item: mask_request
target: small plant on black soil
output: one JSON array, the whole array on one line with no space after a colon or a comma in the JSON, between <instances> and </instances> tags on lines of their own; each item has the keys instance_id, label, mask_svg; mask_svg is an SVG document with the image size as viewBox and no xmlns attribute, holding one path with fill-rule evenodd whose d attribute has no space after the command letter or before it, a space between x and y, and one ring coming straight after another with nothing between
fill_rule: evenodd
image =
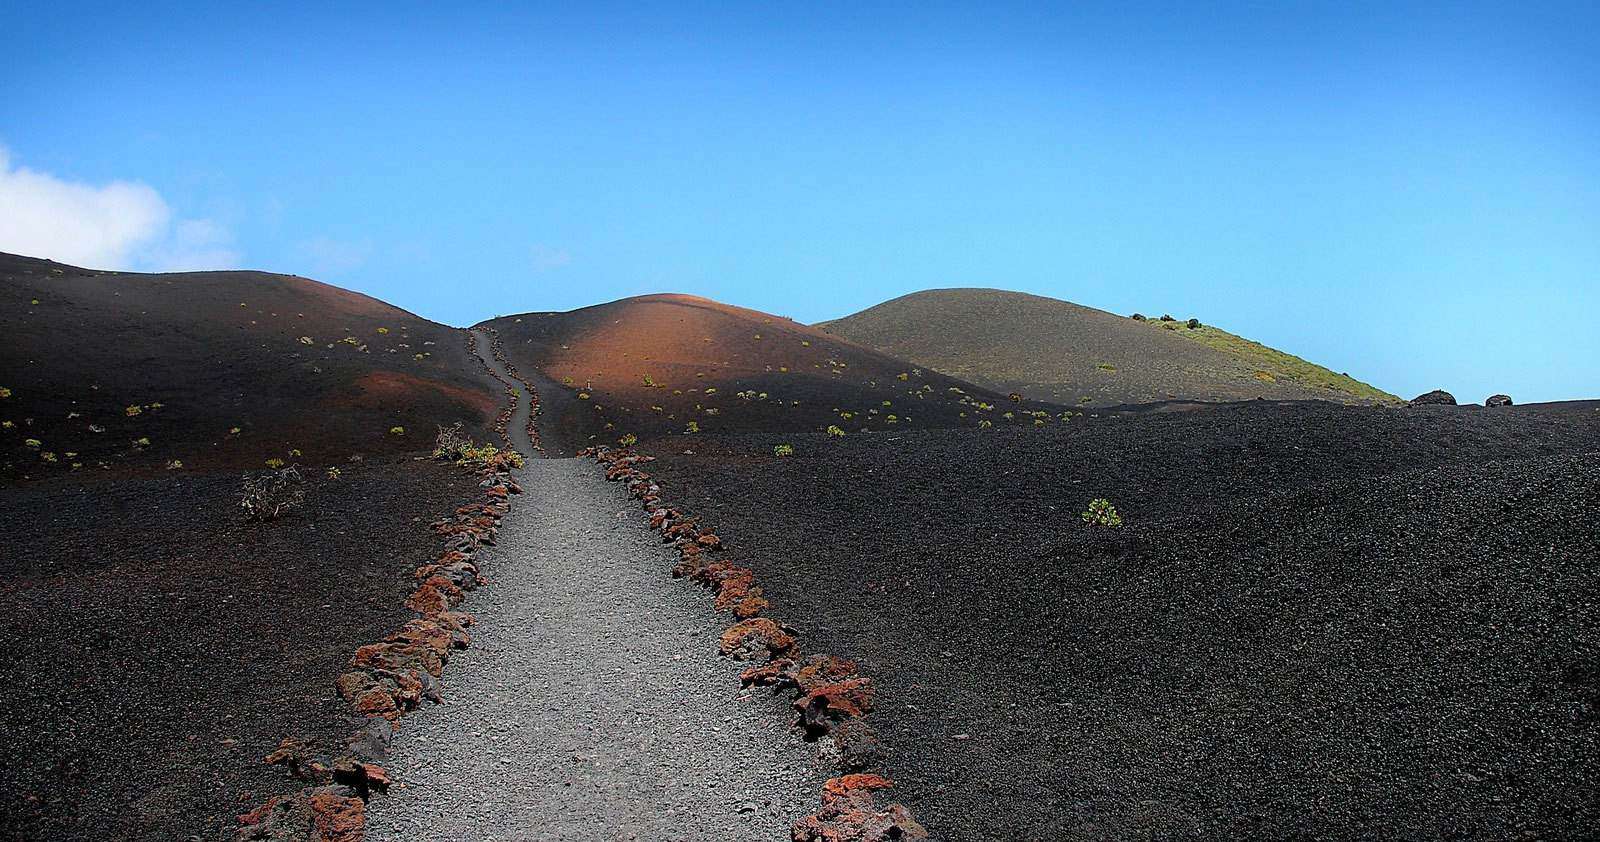
<instances>
[{"instance_id":1,"label":"small plant on black soil","mask_svg":"<svg viewBox=\"0 0 1600 842\"><path fill-rule=\"evenodd\" d=\"M788 457L793 455L794 451L792 445L786 443L773 446L774 457Z\"/></svg>"},{"instance_id":2,"label":"small plant on black soil","mask_svg":"<svg viewBox=\"0 0 1600 842\"><path fill-rule=\"evenodd\" d=\"M827 435L831 437L843 437L845 434L844 430L836 425L829 425L826 430Z\"/></svg>"},{"instance_id":3,"label":"small plant on black soil","mask_svg":"<svg viewBox=\"0 0 1600 842\"><path fill-rule=\"evenodd\" d=\"M690 421L686 424L685 433L688 434L698 433L700 430L698 423L694 421Z\"/></svg>"},{"instance_id":4,"label":"small plant on black soil","mask_svg":"<svg viewBox=\"0 0 1600 842\"><path fill-rule=\"evenodd\" d=\"M462 453L473 448L473 440L462 432L463 423L458 421L451 425L439 425L434 449L432 455L437 458L446 457L453 459L459 459Z\"/></svg>"},{"instance_id":5,"label":"small plant on black soil","mask_svg":"<svg viewBox=\"0 0 1600 842\"><path fill-rule=\"evenodd\" d=\"M302 478L295 465L271 470L245 479L242 488L240 505L246 512L248 521L268 521L275 520L303 503L305 495Z\"/></svg>"},{"instance_id":6,"label":"small plant on black soil","mask_svg":"<svg viewBox=\"0 0 1600 842\"><path fill-rule=\"evenodd\" d=\"M618 443L623 447L631 447L637 444L638 440L637 436L631 432L622 436L618 439Z\"/></svg>"},{"instance_id":7,"label":"small plant on black soil","mask_svg":"<svg viewBox=\"0 0 1600 842\"><path fill-rule=\"evenodd\" d=\"M1104 498L1096 498L1089 503L1088 510L1082 513L1082 520L1092 526L1114 528L1122 526L1122 518L1110 501Z\"/></svg>"}]
</instances>

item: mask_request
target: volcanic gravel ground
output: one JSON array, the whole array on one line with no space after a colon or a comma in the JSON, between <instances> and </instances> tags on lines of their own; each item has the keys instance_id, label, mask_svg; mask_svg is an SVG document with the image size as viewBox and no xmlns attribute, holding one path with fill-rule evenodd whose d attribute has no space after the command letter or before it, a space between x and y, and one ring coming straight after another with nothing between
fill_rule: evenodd
<instances>
[{"instance_id":1,"label":"volcanic gravel ground","mask_svg":"<svg viewBox=\"0 0 1600 842\"><path fill-rule=\"evenodd\" d=\"M522 478L527 491L501 526L496 547L481 556L490 585L474 592L467 606L477 618L473 645L446 667L445 705L415 713L397 735L389 768L405 784L369 804L372 839L748 840L786 838L789 825L812 807L822 777L813 770L813 753L789 726L793 714L770 692L739 690L738 665L716 655L717 638L725 625L704 593L667 576L676 557L647 530L636 506L584 459L530 460Z\"/></svg>"},{"instance_id":2,"label":"volcanic gravel ground","mask_svg":"<svg viewBox=\"0 0 1600 842\"><path fill-rule=\"evenodd\" d=\"M715 526L736 559L754 567L777 614L795 623L810 646L856 658L880 686L880 709L872 717L889 749L896 794L940 837L963 840L1161 838L1589 838L1600 825L1600 550L1600 414L1594 405L1380 410L1259 402L1194 412L1077 419L1067 427L846 437L792 436L796 457L772 459L773 436L683 437L660 442L652 471L673 499ZM1111 498L1127 520L1120 530L1089 527L1078 516L1095 497Z\"/></svg>"},{"instance_id":3,"label":"volcanic gravel ground","mask_svg":"<svg viewBox=\"0 0 1600 842\"><path fill-rule=\"evenodd\" d=\"M450 466L408 460L404 463L347 465L340 480L310 479L305 506L274 523L244 524L238 505L238 475L189 475L77 485L49 482L8 490L0 504L8 544L0 559L0 647L12 654L0 663L0 733L6 734L8 760L0 766L0 839L213 839L231 836L235 815L301 785L260 759L288 735L339 746L355 726L333 685L356 646L384 637L413 615L403 607L411 570L437 552L428 521L479 494L473 477Z\"/></svg>"}]
</instances>

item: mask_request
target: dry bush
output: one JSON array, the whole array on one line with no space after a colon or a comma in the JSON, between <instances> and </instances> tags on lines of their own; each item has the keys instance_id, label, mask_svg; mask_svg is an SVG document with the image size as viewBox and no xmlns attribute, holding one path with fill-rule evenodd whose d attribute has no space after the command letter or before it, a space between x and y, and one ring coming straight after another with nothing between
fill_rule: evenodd
<instances>
[{"instance_id":1,"label":"dry bush","mask_svg":"<svg viewBox=\"0 0 1600 842\"><path fill-rule=\"evenodd\" d=\"M246 511L248 521L274 521L288 511L302 505L305 496L304 481L295 466L288 466L247 477L243 482L240 505Z\"/></svg>"}]
</instances>

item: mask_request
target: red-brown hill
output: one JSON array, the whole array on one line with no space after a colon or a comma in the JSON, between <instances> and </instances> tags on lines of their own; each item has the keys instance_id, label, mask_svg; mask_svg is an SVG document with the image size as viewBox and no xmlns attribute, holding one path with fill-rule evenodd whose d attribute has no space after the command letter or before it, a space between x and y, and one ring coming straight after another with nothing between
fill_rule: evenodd
<instances>
[{"instance_id":1,"label":"red-brown hill","mask_svg":"<svg viewBox=\"0 0 1600 842\"><path fill-rule=\"evenodd\" d=\"M261 468L268 459L328 463L422 449L431 443L436 423L463 420L482 436L503 398L466 349L463 331L435 323L366 296L296 276L243 271L149 274L93 271L26 257L0 254L0 420L0 479L36 478L75 470L89 473L158 470L175 461L185 468Z\"/></svg>"},{"instance_id":2,"label":"red-brown hill","mask_svg":"<svg viewBox=\"0 0 1600 842\"><path fill-rule=\"evenodd\" d=\"M995 393L856 344L786 318L687 295L658 294L631 298L563 313L545 312L501 317L485 323L498 331L508 359L541 388L547 444L568 452L591 441L609 441L631 434L642 438L693 431L724 432L824 431L832 425L846 434L919 428L1034 422L1023 411L1050 411L1037 405L1019 406Z\"/></svg>"}]
</instances>

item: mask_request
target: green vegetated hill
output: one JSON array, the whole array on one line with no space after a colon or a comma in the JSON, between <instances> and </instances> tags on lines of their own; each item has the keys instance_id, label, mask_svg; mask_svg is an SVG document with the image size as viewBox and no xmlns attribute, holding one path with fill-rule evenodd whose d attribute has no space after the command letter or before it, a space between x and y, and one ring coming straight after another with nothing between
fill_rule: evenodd
<instances>
[{"instance_id":1,"label":"green vegetated hill","mask_svg":"<svg viewBox=\"0 0 1600 842\"><path fill-rule=\"evenodd\" d=\"M1353 378L1208 325L1189 326L1187 320L1134 319L1056 299L995 289L942 289L909 294L846 317L816 325L824 331L926 367L1000 391L1019 391L1031 398L1066 404L1099 406L1169 400L1233 401L1260 398L1293 400L1318 399L1351 404L1398 403L1399 398Z\"/></svg>"}]
</instances>

